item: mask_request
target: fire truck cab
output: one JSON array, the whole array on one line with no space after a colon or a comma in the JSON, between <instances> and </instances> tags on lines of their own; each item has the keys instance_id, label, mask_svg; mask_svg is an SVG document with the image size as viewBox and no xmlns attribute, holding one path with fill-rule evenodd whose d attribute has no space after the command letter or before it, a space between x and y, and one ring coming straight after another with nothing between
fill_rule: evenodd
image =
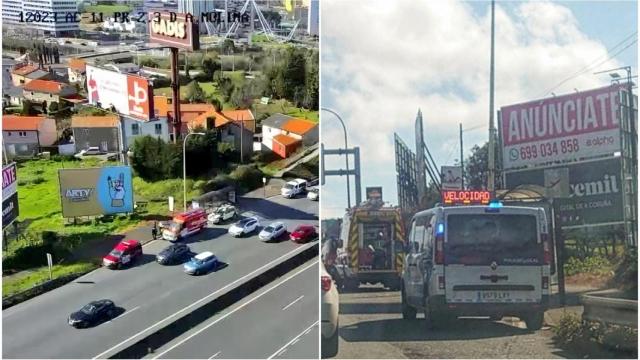
<instances>
[{"instance_id":1,"label":"fire truck cab","mask_svg":"<svg viewBox=\"0 0 640 360\"><path fill-rule=\"evenodd\" d=\"M200 231L206 227L207 221L207 212L203 209L195 209L190 211L178 214L173 219L163 230L162 235L163 239L170 241L177 241Z\"/></svg>"}]
</instances>

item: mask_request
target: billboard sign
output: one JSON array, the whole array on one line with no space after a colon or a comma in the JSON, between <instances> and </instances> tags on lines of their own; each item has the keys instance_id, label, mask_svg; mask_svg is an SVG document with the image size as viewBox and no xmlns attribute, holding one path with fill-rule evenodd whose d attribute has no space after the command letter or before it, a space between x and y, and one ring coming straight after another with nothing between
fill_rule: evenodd
<instances>
[{"instance_id":1,"label":"billboard sign","mask_svg":"<svg viewBox=\"0 0 640 360\"><path fill-rule=\"evenodd\" d=\"M512 189L520 185L537 185L545 187L548 198L556 193L561 194L568 191L568 196L553 199L559 206L561 226L566 227L576 227L584 225L602 225L622 222L623 218L621 168L620 158L579 163L547 169L536 169L506 173L506 180L507 188Z\"/></svg>"},{"instance_id":2,"label":"billboard sign","mask_svg":"<svg viewBox=\"0 0 640 360\"><path fill-rule=\"evenodd\" d=\"M113 106L119 114L143 120L149 120L154 117L153 100L153 91L148 80L139 76L127 74L122 74L112 71L88 65L86 66L86 72L88 99L89 103L100 106L105 109L109 109Z\"/></svg>"},{"instance_id":3,"label":"billboard sign","mask_svg":"<svg viewBox=\"0 0 640 360\"><path fill-rule=\"evenodd\" d=\"M7 165L3 166L2 177L2 199L5 200L10 196L17 192L17 168L16 163L12 163Z\"/></svg>"},{"instance_id":4,"label":"billboard sign","mask_svg":"<svg viewBox=\"0 0 640 360\"><path fill-rule=\"evenodd\" d=\"M59 169L60 194L62 207L62 213L64 217L74 217L133 212L133 194L131 168L127 166L113 166L115 167L68 169Z\"/></svg>"},{"instance_id":5,"label":"billboard sign","mask_svg":"<svg viewBox=\"0 0 640 360\"><path fill-rule=\"evenodd\" d=\"M442 190L441 193L442 202L446 205L484 205L489 204L493 194L489 191L483 190Z\"/></svg>"},{"instance_id":6,"label":"billboard sign","mask_svg":"<svg viewBox=\"0 0 640 360\"><path fill-rule=\"evenodd\" d=\"M17 218L19 214L18 199L18 195L16 191L6 199L3 200L2 213L2 222L3 228L7 226L13 222Z\"/></svg>"},{"instance_id":7,"label":"billboard sign","mask_svg":"<svg viewBox=\"0 0 640 360\"><path fill-rule=\"evenodd\" d=\"M503 161L504 169L527 167L539 167L609 155L611 156L621 148L620 141L619 91L623 85L612 85L593 90L508 106L501 108L501 134L503 141Z\"/></svg>"},{"instance_id":8,"label":"billboard sign","mask_svg":"<svg viewBox=\"0 0 640 360\"><path fill-rule=\"evenodd\" d=\"M460 166L441 166L441 188L444 190L462 190L462 170Z\"/></svg>"},{"instance_id":9,"label":"billboard sign","mask_svg":"<svg viewBox=\"0 0 640 360\"><path fill-rule=\"evenodd\" d=\"M382 187L367 187L366 190L366 199L369 200L382 201Z\"/></svg>"},{"instance_id":10,"label":"billboard sign","mask_svg":"<svg viewBox=\"0 0 640 360\"><path fill-rule=\"evenodd\" d=\"M170 47L179 48L191 51L195 50L199 50L199 31L197 21L197 15L168 12L151 12L149 15L149 38L150 42Z\"/></svg>"}]
</instances>

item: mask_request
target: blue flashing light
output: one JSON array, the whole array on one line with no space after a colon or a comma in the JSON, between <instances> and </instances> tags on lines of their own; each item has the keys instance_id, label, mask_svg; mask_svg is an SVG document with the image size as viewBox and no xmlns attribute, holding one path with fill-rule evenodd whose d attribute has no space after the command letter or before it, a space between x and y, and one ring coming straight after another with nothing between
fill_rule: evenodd
<instances>
[{"instance_id":1,"label":"blue flashing light","mask_svg":"<svg viewBox=\"0 0 640 360\"><path fill-rule=\"evenodd\" d=\"M436 234L439 235L443 234L444 232L444 224L440 223L439 223L437 227L437 231Z\"/></svg>"},{"instance_id":2,"label":"blue flashing light","mask_svg":"<svg viewBox=\"0 0 640 360\"><path fill-rule=\"evenodd\" d=\"M501 202L497 201L493 201L489 203L489 208L499 208L503 207L503 204Z\"/></svg>"}]
</instances>

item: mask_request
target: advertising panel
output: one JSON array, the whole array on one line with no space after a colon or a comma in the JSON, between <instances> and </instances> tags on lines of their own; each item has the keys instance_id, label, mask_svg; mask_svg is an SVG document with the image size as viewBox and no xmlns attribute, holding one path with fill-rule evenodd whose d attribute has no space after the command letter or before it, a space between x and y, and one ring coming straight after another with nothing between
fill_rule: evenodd
<instances>
[{"instance_id":1,"label":"advertising panel","mask_svg":"<svg viewBox=\"0 0 640 360\"><path fill-rule=\"evenodd\" d=\"M149 38L150 42L171 47L184 49L190 51L199 50L199 33L197 21L197 15L193 14L188 14L168 12L163 13L157 12L151 12L148 17L149 19Z\"/></svg>"},{"instance_id":2,"label":"advertising panel","mask_svg":"<svg viewBox=\"0 0 640 360\"><path fill-rule=\"evenodd\" d=\"M575 227L583 225L600 225L623 222L621 167L620 158L611 159L592 161L557 167L550 169L537 169L507 173L506 178L507 188L512 189L520 185L537 185L545 187L548 197L553 193L560 193L568 192L568 197L553 199L559 204L561 227Z\"/></svg>"},{"instance_id":3,"label":"advertising panel","mask_svg":"<svg viewBox=\"0 0 640 360\"><path fill-rule=\"evenodd\" d=\"M19 214L18 201L18 196L17 192L11 195L6 199L3 200L2 215L2 224L3 228L7 226L13 222L17 218Z\"/></svg>"},{"instance_id":4,"label":"advertising panel","mask_svg":"<svg viewBox=\"0 0 640 360\"><path fill-rule=\"evenodd\" d=\"M524 167L541 167L600 156L611 155L620 150L619 117L620 103L618 93L622 85L612 85L605 87L583 92L508 106L501 108L501 136L503 140L503 161L504 169Z\"/></svg>"},{"instance_id":5,"label":"advertising panel","mask_svg":"<svg viewBox=\"0 0 640 360\"><path fill-rule=\"evenodd\" d=\"M460 166L441 166L441 188L444 190L462 190L462 170Z\"/></svg>"},{"instance_id":6,"label":"advertising panel","mask_svg":"<svg viewBox=\"0 0 640 360\"><path fill-rule=\"evenodd\" d=\"M441 190L441 196L442 202L446 205L487 205L493 197L492 192L484 190Z\"/></svg>"},{"instance_id":7,"label":"advertising panel","mask_svg":"<svg viewBox=\"0 0 640 360\"><path fill-rule=\"evenodd\" d=\"M113 106L116 110L120 114L144 120L148 120L154 116L152 89L147 79L138 76L127 74L122 74L92 66L87 65L86 72L88 95L88 99L89 103L108 109Z\"/></svg>"},{"instance_id":8,"label":"advertising panel","mask_svg":"<svg viewBox=\"0 0 640 360\"><path fill-rule=\"evenodd\" d=\"M15 162L7 165L3 166L2 177L2 199L4 200L15 193L16 193L17 189L17 168Z\"/></svg>"},{"instance_id":9,"label":"advertising panel","mask_svg":"<svg viewBox=\"0 0 640 360\"><path fill-rule=\"evenodd\" d=\"M127 166L116 166L112 167L73 169L59 169L60 192L62 208L63 217L73 217L133 212L133 194L131 168Z\"/></svg>"},{"instance_id":10,"label":"advertising panel","mask_svg":"<svg viewBox=\"0 0 640 360\"><path fill-rule=\"evenodd\" d=\"M373 200L382 201L382 187L367 187L366 190L366 199L369 200Z\"/></svg>"}]
</instances>

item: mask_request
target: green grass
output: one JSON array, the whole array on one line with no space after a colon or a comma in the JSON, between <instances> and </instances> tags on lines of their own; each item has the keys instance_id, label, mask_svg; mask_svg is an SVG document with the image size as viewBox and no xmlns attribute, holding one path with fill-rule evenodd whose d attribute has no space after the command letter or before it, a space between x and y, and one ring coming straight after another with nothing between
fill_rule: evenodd
<instances>
[{"instance_id":1,"label":"green grass","mask_svg":"<svg viewBox=\"0 0 640 360\"><path fill-rule=\"evenodd\" d=\"M199 82L199 84L207 96L220 96L220 94L218 93L216 85L212 82ZM171 97L172 95L172 89L169 87L158 88L154 89L154 95L161 95ZM185 99L187 86L180 86L180 95L183 100Z\"/></svg>"},{"instance_id":2,"label":"green grass","mask_svg":"<svg viewBox=\"0 0 640 360\"><path fill-rule=\"evenodd\" d=\"M96 13L96 17L98 13L103 13L103 17L108 14L112 14L116 12L121 12L130 13L132 9L129 5L91 5L84 8L85 13Z\"/></svg>"},{"instance_id":3,"label":"green grass","mask_svg":"<svg viewBox=\"0 0 640 360\"><path fill-rule=\"evenodd\" d=\"M49 271L47 266L37 268L12 276L4 277L2 281L3 297L10 296L25 290L49 280ZM52 268L52 275L54 279L63 276L78 273L84 273L92 270L98 267L96 264L85 262L70 264L62 265L54 265Z\"/></svg>"},{"instance_id":4,"label":"green grass","mask_svg":"<svg viewBox=\"0 0 640 360\"><path fill-rule=\"evenodd\" d=\"M277 113L282 113L289 116L302 118L307 119L316 123L320 122L319 121L319 111L310 111L293 106L293 104L288 101L284 99L280 99L276 100L272 100L269 104L265 105L259 103L259 101L255 103L255 109L258 114L264 114L266 113L271 115Z\"/></svg>"}]
</instances>

